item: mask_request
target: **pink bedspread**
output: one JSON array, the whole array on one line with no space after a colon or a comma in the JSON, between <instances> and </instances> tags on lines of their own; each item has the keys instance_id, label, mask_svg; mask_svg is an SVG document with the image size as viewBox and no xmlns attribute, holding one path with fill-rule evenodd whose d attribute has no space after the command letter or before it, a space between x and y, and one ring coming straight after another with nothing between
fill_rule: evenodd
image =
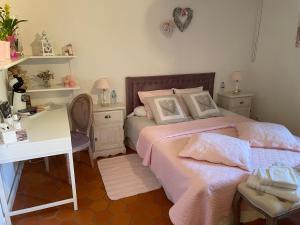
<instances>
[{"instance_id":1,"label":"pink bedspread","mask_svg":"<svg viewBox=\"0 0 300 225\"><path fill-rule=\"evenodd\" d=\"M239 116L230 116L228 117L222 117L161 126L144 128L141 132L137 146L137 151L142 158L145 165L149 165L162 184L174 204L169 212L171 221L176 225L215 225L219 222L221 218L229 215L231 211L231 203L238 184L247 178L248 174L244 171L240 169L221 165L202 162L190 159L183 159L178 157L178 154L186 143L190 134L209 131L222 133L236 137L236 130L233 128L235 123L241 122L249 119ZM295 166L300 165L300 155L299 153L265 149L253 149L252 159L254 167L266 166L284 159L285 163L291 166Z\"/></svg>"},{"instance_id":2,"label":"pink bedspread","mask_svg":"<svg viewBox=\"0 0 300 225\"><path fill-rule=\"evenodd\" d=\"M234 127L235 123L248 121L251 119L237 115L232 116L222 117L217 117L206 119L200 120L196 120L185 122L173 124L157 126L153 126L144 128L140 133L136 148L138 153L143 159L143 163L145 166L150 165L151 161L151 156L152 148L153 144L167 138L169 138L191 134L220 129L225 128Z\"/></svg>"}]
</instances>

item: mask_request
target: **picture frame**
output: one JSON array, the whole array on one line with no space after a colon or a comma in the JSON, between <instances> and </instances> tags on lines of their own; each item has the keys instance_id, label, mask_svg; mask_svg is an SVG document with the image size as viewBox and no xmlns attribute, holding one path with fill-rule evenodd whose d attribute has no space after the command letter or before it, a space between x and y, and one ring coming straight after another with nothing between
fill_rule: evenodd
<instances>
[{"instance_id":1,"label":"picture frame","mask_svg":"<svg viewBox=\"0 0 300 225\"><path fill-rule=\"evenodd\" d=\"M62 55L69 56L74 56L74 52L72 44L68 44L62 47Z\"/></svg>"}]
</instances>

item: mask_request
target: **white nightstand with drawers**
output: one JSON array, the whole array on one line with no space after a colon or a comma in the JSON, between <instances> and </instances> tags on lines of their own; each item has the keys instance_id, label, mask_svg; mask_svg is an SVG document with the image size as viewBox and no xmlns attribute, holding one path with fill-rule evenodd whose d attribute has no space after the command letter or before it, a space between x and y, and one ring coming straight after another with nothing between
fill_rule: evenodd
<instances>
[{"instance_id":1,"label":"white nightstand with drawers","mask_svg":"<svg viewBox=\"0 0 300 225\"><path fill-rule=\"evenodd\" d=\"M94 113L93 111L94 119L94 143L93 141L95 151L94 154L94 158L100 157L104 157L121 153L126 153L126 149L124 145L124 131L123 127L124 123L124 118L125 106L121 102L116 104L112 104L105 106L98 105L94 105Z\"/></svg>"},{"instance_id":2,"label":"white nightstand with drawers","mask_svg":"<svg viewBox=\"0 0 300 225\"><path fill-rule=\"evenodd\" d=\"M238 94L234 94L231 92L225 92L223 93L218 93L218 106L246 117L250 117L250 116L252 101L254 94L250 93L242 92Z\"/></svg>"}]
</instances>

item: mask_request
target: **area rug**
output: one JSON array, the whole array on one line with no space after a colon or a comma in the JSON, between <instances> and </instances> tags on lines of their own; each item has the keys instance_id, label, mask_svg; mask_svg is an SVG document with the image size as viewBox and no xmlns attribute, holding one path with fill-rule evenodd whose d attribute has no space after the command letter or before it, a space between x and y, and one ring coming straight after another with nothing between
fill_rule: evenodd
<instances>
[{"instance_id":1,"label":"area rug","mask_svg":"<svg viewBox=\"0 0 300 225\"><path fill-rule=\"evenodd\" d=\"M161 186L156 178L149 168L142 165L142 161L140 157L136 154L130 154L128 155L120 156L112 158L104 159L98 161L98 167L103 180L104 184L108 197L112 200L116 200L135 195L152 191L160 188Z\"/></svg>"}]
</instances>

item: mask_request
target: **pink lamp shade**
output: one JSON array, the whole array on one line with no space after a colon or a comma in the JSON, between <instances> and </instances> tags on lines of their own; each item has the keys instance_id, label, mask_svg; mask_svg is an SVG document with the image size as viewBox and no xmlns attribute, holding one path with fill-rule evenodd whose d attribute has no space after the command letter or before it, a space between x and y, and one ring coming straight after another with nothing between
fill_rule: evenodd
<instances>
[{"instance_id":1,"label":"pink lamp shade","mask_svg":"<svg viewBox=\"0 0 300 225\"><path fill-rule=\"evenodd\" d=\"M241 72L239 71L235 71L234 73L233 71L232 77L231 75L232 80L237 81L241 81L242 79Z\"/></svg>"},{"instance_id":2,"label":"pink lamp shade","mask_svg":"<svg viewBox=\"0 0 300 225\"><path fill-rule=\"evenodd\" d=\"M106 90L110 89L110 85L107 78L100 78L100 79L96 81L96 87L97 89Z\"/></svg>"}]
</instances>

